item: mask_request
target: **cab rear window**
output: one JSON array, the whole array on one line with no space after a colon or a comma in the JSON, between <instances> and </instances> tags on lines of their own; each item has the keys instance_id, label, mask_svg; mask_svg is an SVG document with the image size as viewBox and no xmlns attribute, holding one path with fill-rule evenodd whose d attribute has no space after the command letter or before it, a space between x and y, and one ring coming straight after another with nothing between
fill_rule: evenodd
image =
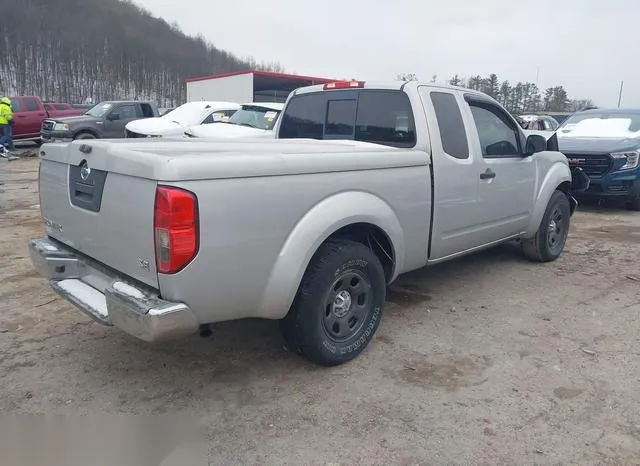
<instances>
[{"instance_id":1,"label":"cab rear window","mask_svg":"<svg viewBox=\"0 0 640 466\"><path fill-rule=\"evenodd\" d=\"M293 97L288 104L283 115L278 138L346 139L362 141L397 147L414 147L416 143L415 123L409 99L403 91L372 90L361 90L329 91L297 95Z\"/></svg>"}]
</instances>

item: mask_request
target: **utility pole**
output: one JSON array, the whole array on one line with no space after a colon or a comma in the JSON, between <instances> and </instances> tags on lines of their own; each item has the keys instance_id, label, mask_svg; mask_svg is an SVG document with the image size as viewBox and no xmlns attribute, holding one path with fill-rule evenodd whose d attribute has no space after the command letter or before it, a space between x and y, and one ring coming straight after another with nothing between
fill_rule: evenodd
<instances>
[{"instance_id":1,"label":"utility pole","mask_svg":"<svg viewBox=\"0 0 640 466\"><path fill-rule=\"evenodd\" d=\"M623 91L623 89L624 81L621 81L619 95L618 104L618 108L620 108L622 99Z\"/></svg>"}]
</instances>

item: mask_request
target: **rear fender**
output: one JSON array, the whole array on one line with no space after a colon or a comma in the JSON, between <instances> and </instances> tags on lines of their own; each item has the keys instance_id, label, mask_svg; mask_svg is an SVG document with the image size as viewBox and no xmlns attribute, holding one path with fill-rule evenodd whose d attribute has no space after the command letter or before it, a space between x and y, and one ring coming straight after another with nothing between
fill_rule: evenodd
<instances>
[{"instance_id":1,"label":"rear fender","mask_svg":"<svg viewBox=\"0 0 640 466\"><path fill-rule=\"evenodd\" d=\"M526 231L525 237L529 238L535 235L540 225L550 199L554 192L562 183L566 182L571 183L572 178L569 167L564 163L558 161L551 165L539 187L532 214L528 225ZM569 199L571 203L571 197Z\"/></svg>"},{"instance_id":2,"label":"rear fender","mask_svg":"<svg viewBox=\"0 0 640 466\"><path fill-rule=\"evenodd\" d=\"M343 192L325 199L318 203L303 216L293 229L284 244L273 267L261 301L260 314L264 318L277 319L282 318L288 313L308 264L321 244L334 233L345 226L357 223L369 223L382 229L388 237L393 248L395 263L393 279L398 271L403 269L405 247L403 233L398 219L390 206L380 198L369 193L359 192Z\"/></svg>"}]
</instances>

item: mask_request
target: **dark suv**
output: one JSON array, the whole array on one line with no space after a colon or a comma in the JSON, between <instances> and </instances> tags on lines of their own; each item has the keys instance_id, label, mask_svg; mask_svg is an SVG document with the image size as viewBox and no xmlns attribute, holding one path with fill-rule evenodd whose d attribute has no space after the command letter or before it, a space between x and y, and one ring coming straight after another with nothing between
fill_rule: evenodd
<instances>
[{"instance_id":1,"label":"dark suv","mask_svg":"<svg viewBox=\"0 0 640 466\"><path fill-rule=\"evenodd\" d=\"M596 109L576 113L564 122L556 132L560 151L565 153L571 167L580 167L590 179L590 186L583 196L601 199L607 198L623 200L633 210L640 211L640 110L620 109Z\"/></svg>"}]
</instances>

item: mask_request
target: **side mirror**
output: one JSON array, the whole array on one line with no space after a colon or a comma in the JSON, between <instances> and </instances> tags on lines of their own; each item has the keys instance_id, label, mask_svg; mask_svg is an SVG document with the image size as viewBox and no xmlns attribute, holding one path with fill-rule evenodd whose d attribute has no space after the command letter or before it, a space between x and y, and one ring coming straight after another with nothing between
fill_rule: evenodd
<instances>
[{"instance_id":1,"label":"side mirror","mask_svg":"<svg viewBox=\"0 0 640 466\"><path fill-rule=\"evenodd\" d=\"M532 155L536 153L546 151L547 149L547 141L545 137L537 134L532 134L527 137L526 141L525 152L525 156Z\"/></svg>"},{"instance_id":2,"label":"side mirror","mask_svg":"<svg viewBox=\"0 0 640 466\"><path fill-rule=\"evenodd\" d=\"M110 113L107 118L109 121L113 121L120 120L120 115L117 113Z\"/></svg>"}]
</instances>

